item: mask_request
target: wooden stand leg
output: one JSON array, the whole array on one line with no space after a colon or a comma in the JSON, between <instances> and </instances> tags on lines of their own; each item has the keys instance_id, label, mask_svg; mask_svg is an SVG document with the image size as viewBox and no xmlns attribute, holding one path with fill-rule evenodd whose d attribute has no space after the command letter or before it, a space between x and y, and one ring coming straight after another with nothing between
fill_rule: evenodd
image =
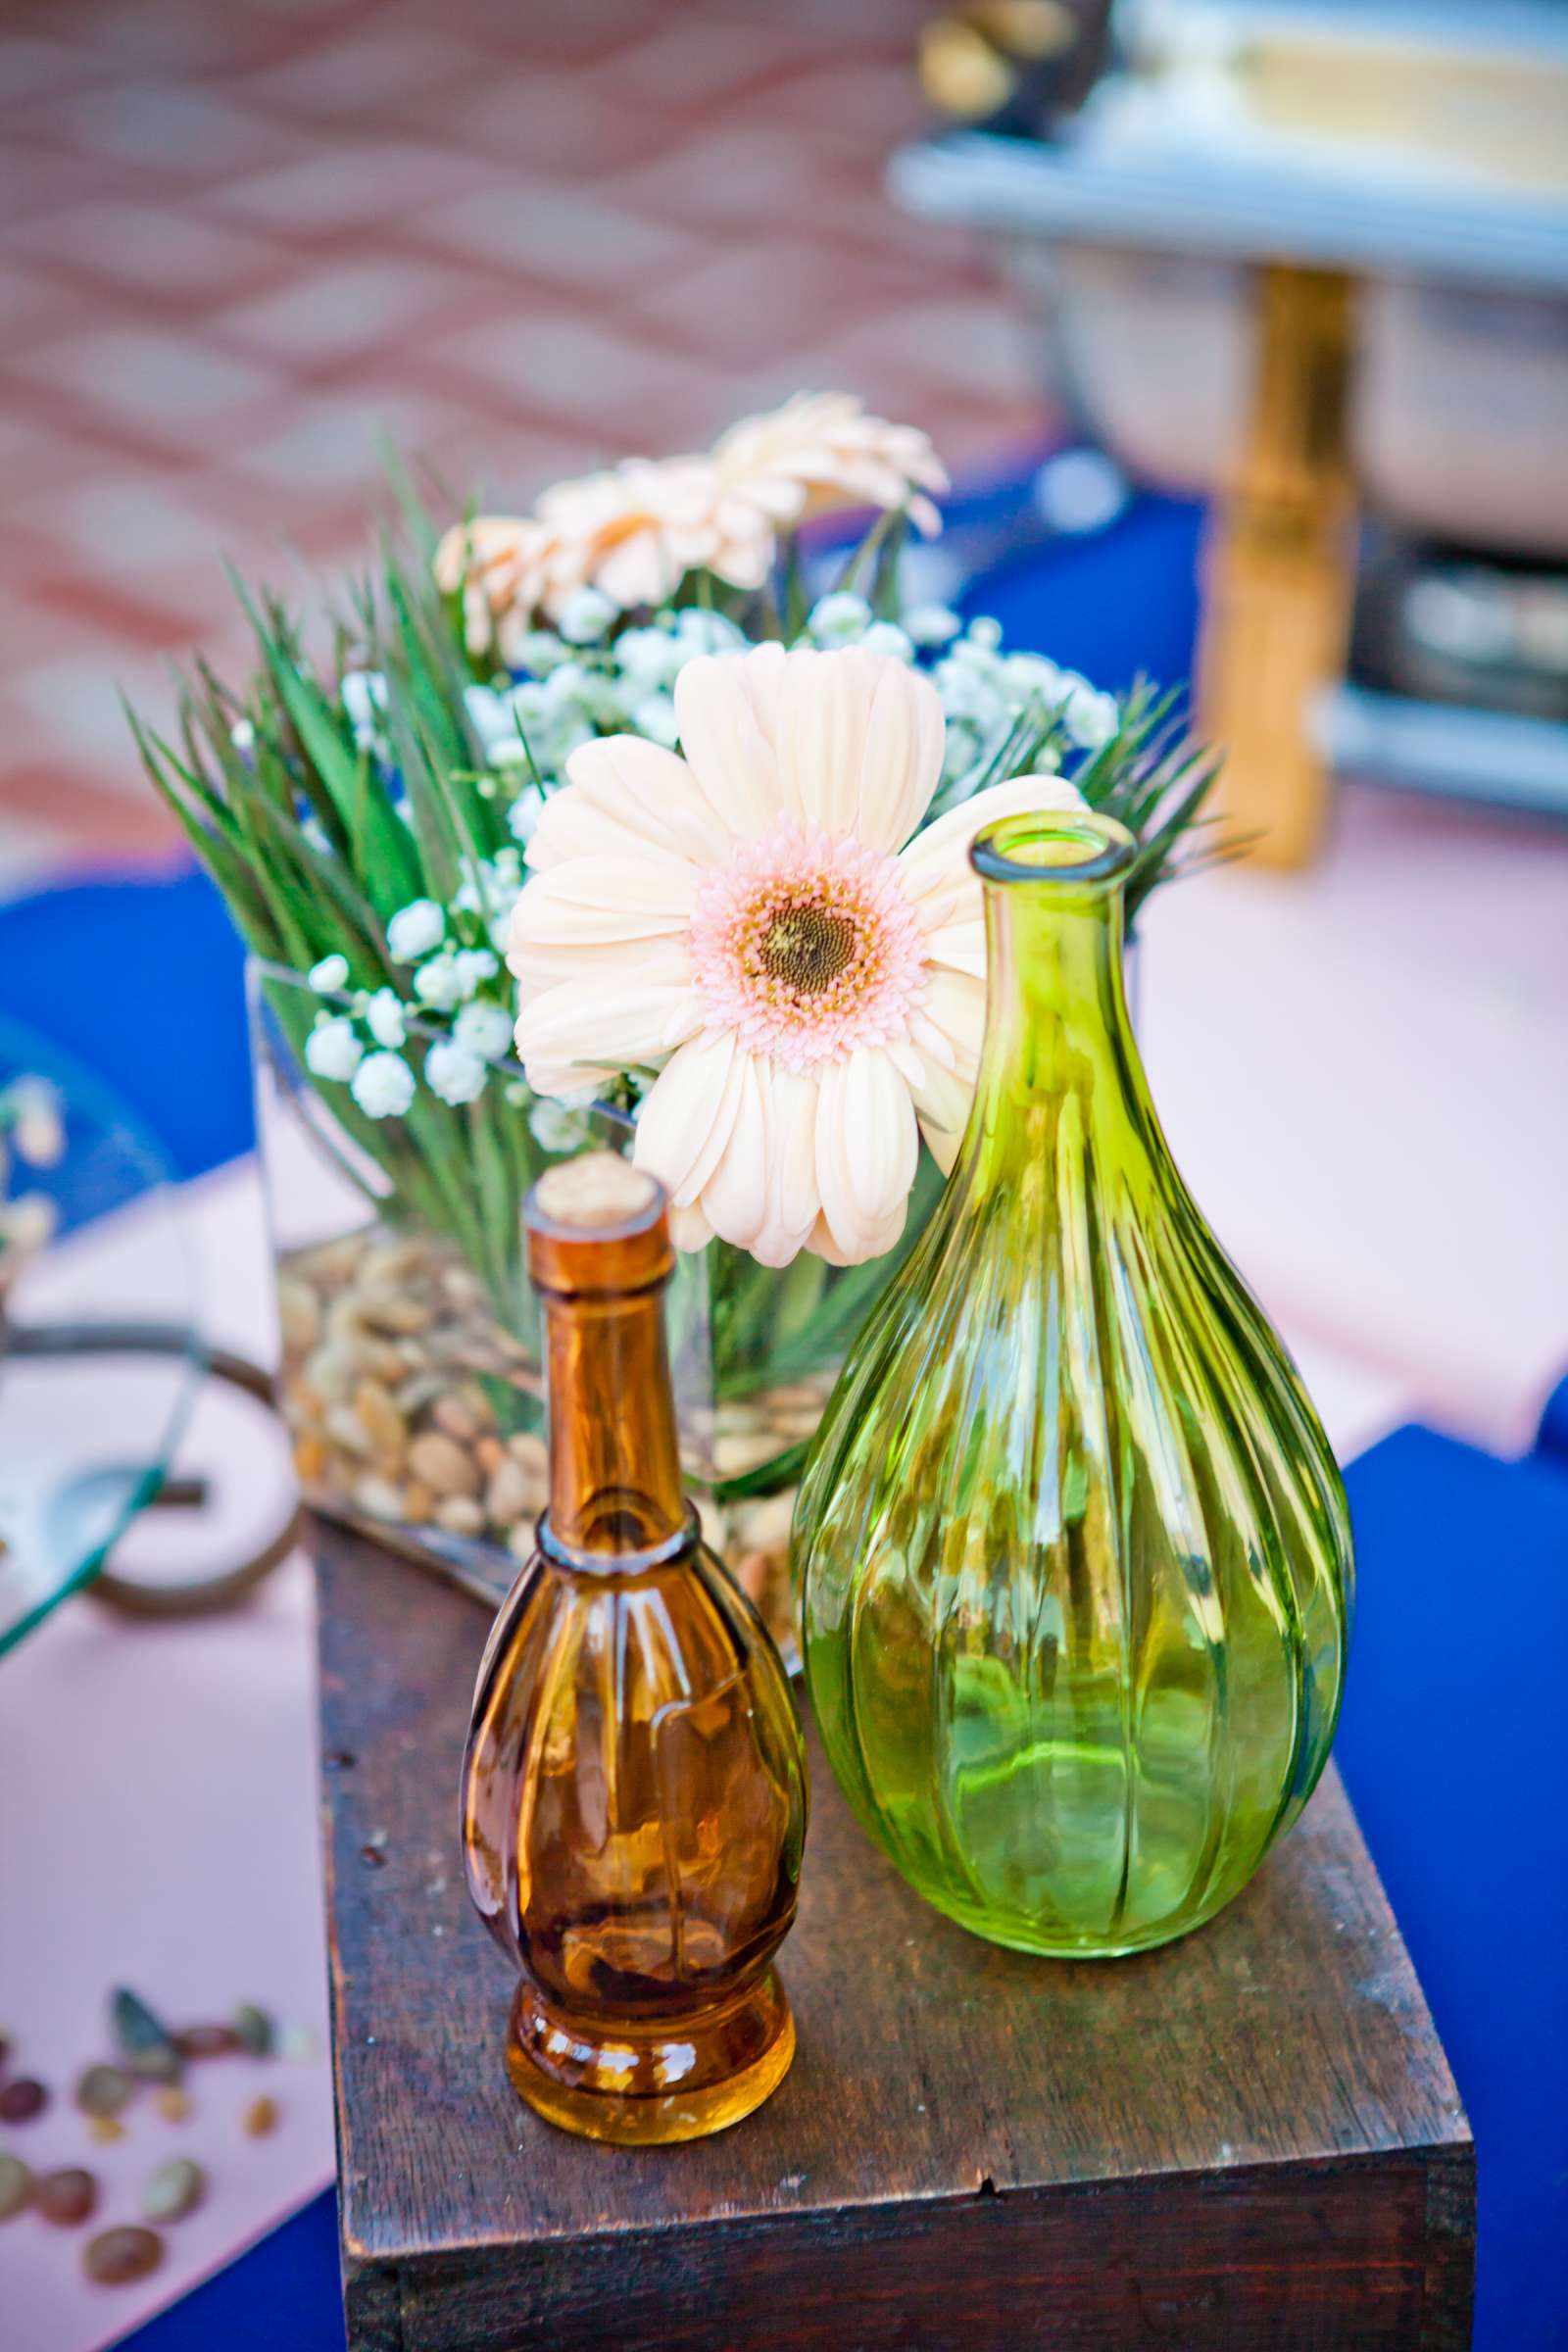
<instances>
[{"instance_id":1,"label":"wooden stand leg","mask_svg":"<svg viewBox=\"0 0 1568 2352\"><path fill-rule=\"evenodd\" d=\"M1246 440L1230 489L1217 505L1204 559L1204 604L1199 672L1201 728L1227 752L1217 795L1222 812L1258 861L1281 867L1299 865L1313 856L1326 821L1330 784L1307 734L1311 700L1343 674L1353 587L1352 496L1345 444L1353 287L1345 275L1272 264L1256 274L1257 361Z\"/></svg>"}]
</instances>

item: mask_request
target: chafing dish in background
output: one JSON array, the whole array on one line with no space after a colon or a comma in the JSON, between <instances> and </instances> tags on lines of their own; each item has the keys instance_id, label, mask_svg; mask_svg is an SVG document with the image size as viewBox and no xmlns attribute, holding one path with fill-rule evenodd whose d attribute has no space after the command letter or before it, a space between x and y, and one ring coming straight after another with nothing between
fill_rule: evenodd
<instances>
[{"instance_id":1,"label":"chafing dish in background","mask_svg":"<svg viewBox=\"0 0 1568 2352\"><path fill-rule=\"evenodd\" d=\"M996 232L1016 284L1045 320L1054 389L1072 414L1138 478L1214 497L1200 671L1205 722L1232 744L1232 796L1281 862L1307 853L1318 830L1327 765L1568 813L1568 9L1505 0L1484 7L1225 5L1218 0L1122 0L1111 17L1110 62L1073 111L1039 103L1030 131L1026 68L994 122L906 149L892 164L893 193L911 210Z\"/></svg>"}]
</instances>

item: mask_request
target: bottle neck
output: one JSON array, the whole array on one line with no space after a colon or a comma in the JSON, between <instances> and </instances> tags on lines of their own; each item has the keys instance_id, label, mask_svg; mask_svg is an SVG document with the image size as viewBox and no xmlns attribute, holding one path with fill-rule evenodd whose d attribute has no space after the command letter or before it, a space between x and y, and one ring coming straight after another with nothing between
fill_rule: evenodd
<instances>
[{"instance_id":1,"label":"bottle neck","mask_svg":"<svg viewBox=\"0 0 1568 2352\"><path fill-rule=\"evenodd\" d=\"M1128 1011L1124 982L1124 910L1120 879L1080 885L1055 873L1037 878L985 881L988 956L987 1021L965 1159L983 1161L990 1179L1009 1157L1035 1158L1056 1133L1058 1110L1069 1098L1078 1106L1072 1128L1087 1141L1092 1131L1135 1131L1147 1146L1156 1132Z\"/></svg>"},{"instance_id":2,"label":"bottle neck","mask_svg":"<svg viewBox=\"0 0 1568 2352\"><path fill-rule=\"evenodd\" d=\"M980 1084L1020 1096L1054 1094L1100 1070L1110 1076L1125 1063L1138 1064L1124 987L1124 910L1119 884L1075 884L1054 878L985 883L985 1045L980 1061Z\"/></svg>"},{"instance_id":3,"label":"bottle neck","mask_svg":"<svg viewBox=\"0 0 1568 2352\"><path fill-rule=\"evenodd\" d=\"M544 1295L550 1435L550 1527L559 1544L567 1549L606 1556L648 1550L678 1535L686 1520L663 1324L663 1282L628 1294Z\"/></svg>"}]
</instances>

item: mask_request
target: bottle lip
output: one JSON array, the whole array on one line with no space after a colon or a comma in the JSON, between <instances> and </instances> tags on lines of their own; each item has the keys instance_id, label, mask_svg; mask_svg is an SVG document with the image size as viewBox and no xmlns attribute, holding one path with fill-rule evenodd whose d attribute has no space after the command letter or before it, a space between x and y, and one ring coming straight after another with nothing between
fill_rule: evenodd
<instances>
[{"instance_id":1,"label":"bottle lip","mask_svg":"<svg viewBox=\"0 0 1568 2352\"><path fill-rule=\"evenodd\" d=\"M566 1296L616 1296L643 1290L665 1280L673 1267L665 1190L651 1173L609 1152L595 1151L557 1164L534 1184L522 1204L529 1273L537 1288Z\"/></svg>"},{"instance_id":2,"label":"bottle lip","mask_svg":"<svg viewBox=\"0 0 1568 2352\"><path fill-rule=\"evenodd\" d=\"M1044 808L1011 813L982 829L970 846L969 860L984 882L1078 891L1087 885L1107 886L1122 879L1135 863L1139 847L1133 834L1117 820L1088 808Z\"/></svg>"},{"instance_id":3,"label":"bottle lip","mask_svg":"<svg viewBox=\"0 0 1568 2352\"><path fill-rule=\"evenodd\" d=\"M539 1516L535 1529L538 1551L554 1566L579 1574L633 1576L673 1563L701 1544L700 1521L695 1507L688 1498L684 1504L684 1524L659 1544L642 1549L618 1551L590 1550L569 1544L554 1532L548 1509Z\"/></svg>"}]
</instances>

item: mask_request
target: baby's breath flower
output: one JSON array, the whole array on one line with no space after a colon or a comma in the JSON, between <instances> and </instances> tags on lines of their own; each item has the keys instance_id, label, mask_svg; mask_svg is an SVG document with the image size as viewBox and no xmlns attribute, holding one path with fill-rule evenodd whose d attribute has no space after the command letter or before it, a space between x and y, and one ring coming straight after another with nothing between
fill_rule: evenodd
<instances>
[{"instance_id":1,"label":"baby's breath flower","mask_svg":"<svg viewBox=\"0 0 1568 2352\"><path fill-rule=\"evenodd\" d=\"M980 615L970 620L967 633L968 639L971 644L987 652L993 652L1000 647L1003 634L1001 621L992 616Z\"/></svg>"},{"instance_id":2,"label":"baby's breath flower","mask_svg":"<svg viewBox=\"0 0 1568 2352\"><path fill-rule=\"evenodd\" d=\"M385 710L387 698L386 681L380 673L367 670L347 670L339 679L339 697L345 714L350 721L357 745L363 749L373 745L376 739L379 716Z\"/></svg>"},{"instance_id":3,"label":"baby's breath flower","mask_svg":"<svg viewBox=\"0 0 1568 2352\"><path fill-rule=\"evenodd\" d=\"M421 1004L437 1011L451 1011L468 992L465 990L455 955L450 950L445 950L417 968L414 976L414 991Z\"/></svg>"},{"instance_id":4,"label":"baby's breath flower","mask_svg":"<svg viewBox=\"0 0 1568 2352\"><path fill-rule=\"evenodd\" d=\"M967 721L950 717L946 727L942 775L945 783L951 783L978 769L982 762L982 739L976 728Z\"/></svg>"},{"instance_id":5,"label":"baby's breath flower","mask_svg":"<svg viewBox=\"0 0 1568 2352\"><path fill-rule=\"evenodd\" d=\"M902 615L903 628L917 648L936 648L946 644L960 633L962 624L958 616L944 605L929 604L912 608Z\"/></svg>"},{"instance_id":6,"label":"baby's breath flower","mask_svg":"<svg viewBox=\"0 0 1568 2352\"><path fill-rule=\"evenodd\" d=\"M897 659L906 662L912 662L915 647L905 629L894 623L880 620L872 623L860 641L863 650Z\"/></svg>"},{"instance_id":7,"label":"baby's breath flower","mask_svg":"<svg viewBox=\"0 0 1568 2352\"><path fill-rule=\"evenodd\" d=\"M570 592L563 601L557 619L560 636L574 646L593 644L601 640L619 612L612 600L591 585L584 585Z\"/></svg>"},{"instance_id":8,"label":"baby's breath flower","mask_svg":"<svg viewBox=\"0 0 1568 2352\"><path fill-rule=\"evenodd\" d=\"M339 680L340 700L346 714L357 723L364 723L386 707L387 695L384 675L375 671L350 668L344 671Z\"/></svg>"},{"instance_id":9,"label":"baby's breath flower","mask_svg":"<svg viewBox=\"0 0 1568 2352\"><path fill-rule=\"evenodd\" d=\"M748 642L743 631L725 615L698 607L682 609L676 619L676 632L689 655L715 655L744 649Z\"/></svg>"},{"instance_id":10,"label":"baby's breath flower","mask_svg":"<svg viewBox=\"0 0 1568 2352\"><path fill-rule=\"evenodd\" d=\"M486 1065L477 1054L453 1039L444 1039L431 1044L426 1054L424 1067L425 1078L432 1091L443 1101L452 1105L464 1104L476 1100L483 1091L487 1076Z\"/></svg>"},{"instance_id":11,"label":"baby's breath flower","mask_svg":"<svg viewBox=\"0 0 1568 2352\"><path fill-rule=\"evenodd\" d=\"M1118 707L1113 696L1094 689L1083 679L1071 679L1064 712L1064 722L1075 743L1090 753L1098 752L1114 738L1119 724Z\"/></svg>"},{"instance_id":12,"label":"baby's breath flower","mask_svg":"<svg viewBox=\"0 0 1568 2352\"><path fill-rule=\"evenodd\" d=\"M487 760L494 762L498 751L508 743L516 744L517 738L516 725L510 707L510 700L487 686L471 684L464 689L465 708Z\"/></svg>"},{"instance_id":13,"label":"baby's breath flower","mask_svg":"<svg viewBox=\"0 0 1568 2352\"><path fill-rule=\"evenodd\" d=\"M416 1090L414 1074L409 1065L397 1053L381 1050L367 1056L352 1074L351 1091L355 1101L367 1116L375 1119L403 1115L411 1105Z\"/></svg>"},{"instance_id":14,"label":"baby's breath flower","mask_svg":"<svg viewBox=\"0 0 1568 2352\"><path fill-rule=\"evenodd\" d=\"M637 734L666 748L673 748L678 740L678 726L673 699L668 693L656 693L639 702L631 713L631 725Z\"/></svg>"},{"instance_id":15,"label":"baby's breath flower","mask_svg":"<svg viewBox=\"0 0 1568 2352\"><path fill-rule=\"evenodd\" d=\"M558 1100L542 1098L535 1101L529 1114L529 1126L535 1140L544 1151L559 1154L567 1154L581 1150L591 1141L589 1109L580 1099Z\"/></svg>"},{"instance_id":16,"label":"baby's breath flower","mask_svg":"<svg viewBox=\"0 0 1568 2352\"><path fill-rule=\"evenodd\" d=\"M872 621L871 608L863 598L851 592L836 591L822 597L812 608L808 620L808 633L822 647L835 648L859 642Z\"/></svg>"},{"instance_id":17,"label":"baby's breath flower","mask_svg":"<svg viewBox=\"0 0 1568 2352\"><path fill-rule=\"evenodd\" d=\"M613 656L622 676L642 690L656 690L669 685L689 655L689 646L670 628L648 626L626 630L614 641Z\"/></svg>"},{"instance_id":18,"label":"baby's breath flower","mask_svg":"<svg viewBox=\"0 0 1568 2352\"><path fill-rule=\"evenodd\" d=\"M387 1049L398 1049L405 1043L407 1033L405 1008L402 1001L391 987L384 986L368 999L364 1007L364 1018L376 1044Z\"/></svg>"},{"instance_id":19,"label":"baby's breath flower","mask_svg":"<svg viewBox=\"0 0 1568 2352\"><path fill-rule=\"evenodd\" d=\"M465 1004L457 1014L453 1028L454 1041L466 1050L488 1060L507 1054L512 1043L513 1016L505 1006L486 1001L475 1001Z\"/></svg>"},{"instance_id":20,"label":"baby's breath flower","mask_svg":"<svg viewBox=\"0 0 1568 2352\"><path fill-rule=\"evenodd\" d=\"M1045 656L1031 652L1018 652L1007 657L1004 665L1004 675L1007 682L1018 689L1026 700L1039 702L1050 709L1064 699L1070 681L1058 667Z\"/></svg>"},{"instance_id":21,"label":"baby's breath flower","mask_svg":"<svg viewBox=\"0 0 1568 2352\"><path fill-rule=\"evenodd\" d=\"M530 783L523 788L512 805L508 812L508 827L517 841L524 844L530 839L545 807L545 797L536 784Z\"/></svg>"},{"instance_id":22,"label":"baby's breath flower","mask_svg":"<svg viewBox=\"0 0 1568 2352\"><path fill-rule=\"evenodd\" d=\"M322 995L335 994L344 988L349 978L349 965L346 956L338 952L326 956L314 964L308 975L308 983L312 990Z\"/></svg>"},{"instance_id":23,"label":"baby's breath flower","mask_svg":"<svg viewBox=\"0 0 1568 2352\"><path fill-rule=\"evenodd\" d=\"M553 673L542 688L549 715L558 728L571 728L586 720L612 726L618 725L622 718L619 682L599 670L587 668L578 663L566 663Z\"/></svg>"},{"instance_id":24,"label":"baby's breath flower","mask_svg":"<svg viewBox=\"0 0 1568 2352\"><path fill-rule=\"evenodd\" d=\"M514 667L536 677L545 675L558 664L569 658L567 649L559 634L549 630L532 630L518 633L512 641L510 648Z\"/></svg>"},{"instance_id":25,"label":"baby's breath flower","mask_svg":"<svg viewBox=\"0 0 1568 2352\"><path fill-rule=\"evenodd\" d=\"M333 1017L320 1016L306 1042L305 1056L308 1068L317 1076L342 1083L353 1079L361 1063L364 1050L350 1019L342 1015Z\"/></svg>"},{"instance_id":26,"label":"baby's breath flower","mask_svg":"<svg viewBox=\"0 0 1568 2352\"><path fill-rule=\"evenodd\" d=\"M523 768L529 763L531 747L514 723L507 732L500 735L486 748L489 764L498 769Z\"/></svg>"},{"instance_id":27,"label":"baby's breath flower","mask_svg":"<svg viewBox=\"0 0 1568 2352\"><path fill-rule=\"evenodd\" d=\"M388 950L395 961L412 962L427 954L441 942L445 933L445 919L442 908L432 900L420 898L395 912L387 926Z\"/></svg>"},{"instance_id":28,"label":"baby's breath flower","mask_svg":"<svg viewBox=\"0 0 1568 2352\"><path fill-rule=\"evenodd\" d=\"M998 691L998 681L972 661L961 661L955 655L938 663L933 674L949 721L966 722L983 730L1005 718L1006 705Z\"/></svg>"},{"instance_id":29,"label":"baby's breath flower","mask_svg":"<svg viewBox=\"0 0 1568 2352\"><path fill-rule=\"evenodd\" d=\"M463 999L471 998L486 979L493 977L500 968L497 954L486 948L466 948L458 951L453 959L458 984Z\"/></svg>"}]
</instances>

